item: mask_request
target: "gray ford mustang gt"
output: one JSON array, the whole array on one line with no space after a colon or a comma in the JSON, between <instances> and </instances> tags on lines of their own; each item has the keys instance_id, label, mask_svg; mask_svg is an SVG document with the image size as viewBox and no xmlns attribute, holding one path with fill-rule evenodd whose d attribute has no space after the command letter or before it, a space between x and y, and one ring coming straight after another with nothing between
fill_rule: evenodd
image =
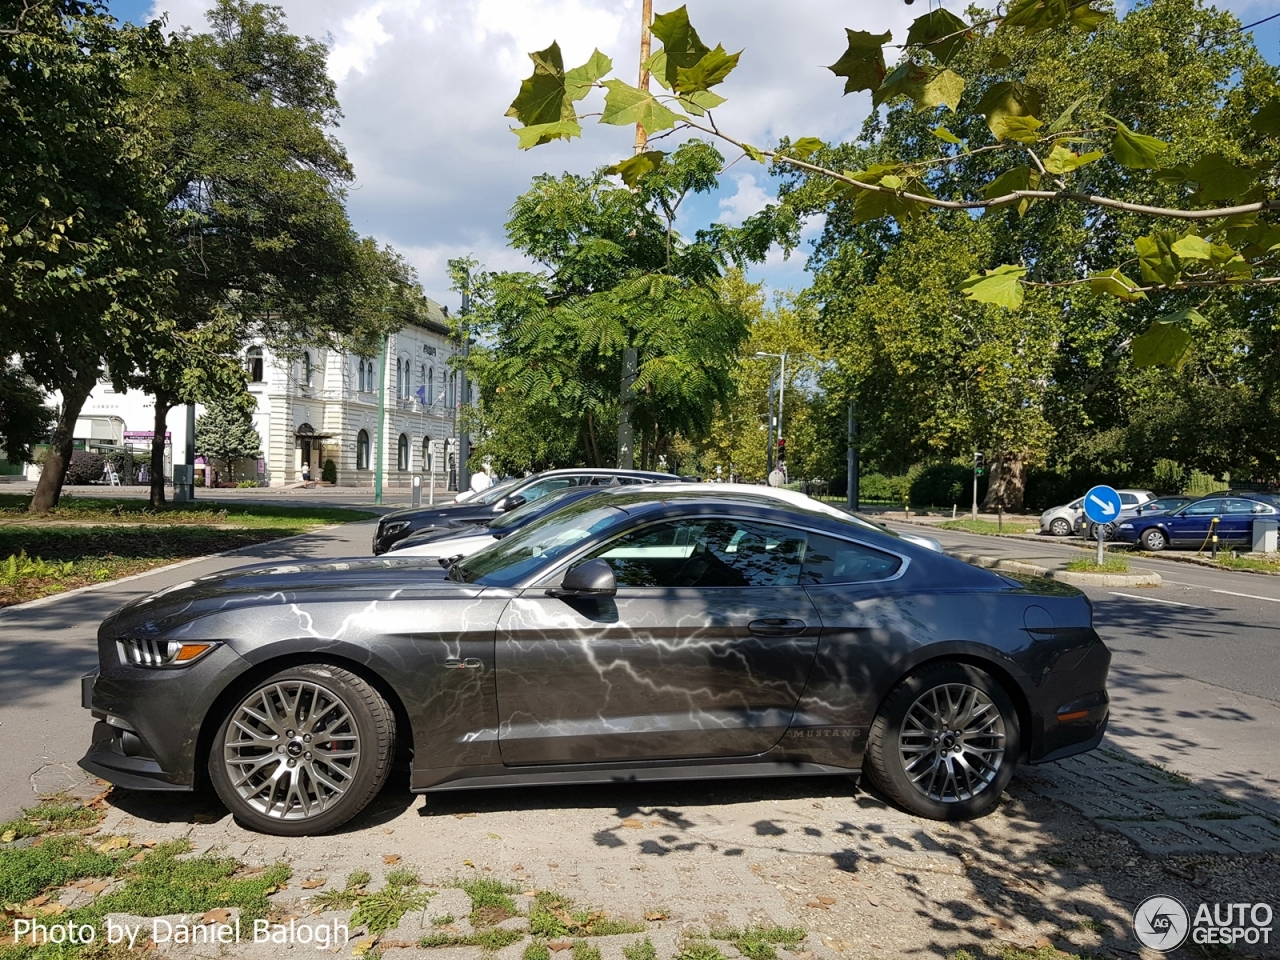
<instances>
[{"instance_id":1,"label":"gray ford mustang gt","mask_svg":"<svg viewBox=\"0 0 1280 960\"><path fill-rule=\"evenodd\" d=\"M188 582L123 606L99 628L100 673L83 678L83 703L98 720L83 768L125 788L187 791L208 782L243 825L280 836L331 831L361 810L383 786L398 748L412 756L411 787L416 792L491 786L866 772L879 790L912 813L936 819L974 818L994 807L1019 761L1046 762L1094 748L1106 729L1109 652L1093 629L1091 604L1081 592L1045 580L1014 580L826 513L709 486L695 493L629 488L602 490L528 525L445 570L432 560L383 558L248 567Z\"/></svg>"}]
</instances>

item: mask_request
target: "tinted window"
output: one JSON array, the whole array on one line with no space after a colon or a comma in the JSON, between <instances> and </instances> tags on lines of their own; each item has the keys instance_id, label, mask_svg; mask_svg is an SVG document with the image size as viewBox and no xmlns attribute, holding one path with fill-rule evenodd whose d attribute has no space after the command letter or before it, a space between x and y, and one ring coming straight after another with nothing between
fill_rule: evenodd
<instances>
[{"instance_id":1,"label":"tinted window","mask_svg":"<svg viewBox=\"0 0 1280 960\"><path fill-rule=\"evenodd\" d=\"M1258 501L1252 501L1252 514L1258 514L1269 515L1277 513L1276 509L1268 504Z\"/></svg>"},{"instance_id":2,"label":"tinted window","mask_svg":"<svg viewBox=\"0 0 1280 960\"><path fill-rule=\"evenodd\" d=\"M805 533L751 521L691 519L664 523L625 534L593 555L606 560L613 567L619 586L668 587L735 587L793 585L798 582L805 541Z\"/></svg>"},{"instance_id":3,"label":"tinted window","mask_svg":"<svg viewBox=\"0 0 1280 960\"><path fill-rule=\"evenodd\" d=\"M1073 510L1080 509L1083 505L1084 500L1082 498L1068 504L1068 508Z\"/></svg>"},{"instance_id":4,"label":"tinted window","mask_svg":"<svg viewBox=\"0 0 1280 960\"><path fill-rule=\"evenodd\" d=\"M1223 501L1218 499L1199 501L1191 504L1184 510L1183 514L1187 516L1192 516L1215 515L1223 512Z\"/></svg>"},{"instance_id":5,"label":"tinted window","mask_svg":"<svg viewBox=\"0 0 1280 960\"><path fill-rule=\"evenodd\" d=\"M1134 505L1139 502L1139 498L1135 494L1121 493L1120 498L1122 505Z\"/></svg>"},{"instance_id":6,"label":"tinted window","mask_svg":"<svg viewBox=\"0 0 1280 960\"><path fill-rule=\"evenodd\" d=\"M511 586L554 558L562 555L589 537L621 519L625 514L613 508L594 506L596 499L588 497L582 501L567 506L527 525L451 567L449 573L451 579L495 586Z\"/></svg>"},{"instance_id":7,"label":"tinted window","mask_svg":"<svg viewBox=\"0 0 1280 960\"><path fill-rule=\"evenodd\" d=\"M492 504L504 498L518 483L522 482L522 478L512 478L494 485L482 494L474 498L472 502L483 504Z\"/></svg>"},{"instance_id":8,"label":"tinted window","mask_svg":"<svg viewBox=\"0 0 1280 960\"><path fill-rule=\"evenodd\" d=\"M526 502L532 502L554 491L579 484L586 478L567 476L558 476L538 481L518 491L518 494L524 498Z\"/></svg>"},{"instance_id":9,"label":"tinted window","mask_svg":"<svg viewBox=\"0 0 1280 960\"><path fill-rule=\"evenodd\" d=\"M885 579L895 574L901 565L901 559L865 546L847 541L810 533L804 556L800 582L806 584L858 583Z\"/></svg>"},{"instance_id":10,"label":"tinted window","mask_svg":"<svg viewBox=\"0 0 1280 960\"><path fill-rule=\"evenodd\" d=\"M1233 498L1222 501L1224 506L1224 513L1236 515L1249 514L1253 513L1254 502L1247 500Z\"/></svg>"}]
</instances>

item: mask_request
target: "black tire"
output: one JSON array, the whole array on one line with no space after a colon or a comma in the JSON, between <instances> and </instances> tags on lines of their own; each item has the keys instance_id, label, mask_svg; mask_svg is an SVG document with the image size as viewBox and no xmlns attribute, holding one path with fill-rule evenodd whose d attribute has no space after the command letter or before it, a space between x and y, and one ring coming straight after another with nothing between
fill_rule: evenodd
<instances>
[{"instance_id":1,"label":"black tire","mask_svg":"<svg viewBox=\"0 0 1280 960\"><path fill-rule=\"evenodd\" d=\"M896 804L914 814L934 820L965 820L983 816L995 807L1013 775L1020 750L1020 728L1017 713L1007 693L989 674L969 665L947 660L923 666L903 679L887 696L871 727L863 769L875 786ZM939 737L928 743L929 735L912 731L919 728L917 709L923 701L927 712L931 696L937 695L950 703L959 692L958 709L963 712L965 690L976 690L975 708L980 700L986 700L978 722L987 724L987 731L957 738L949 756L940 753ZM967 786L958 783L967 767L954 763L957 752L993 768L966 779ZM943 774L941 786L933 774L916 772L927 769L961 770L960 776ZM914 781L922 777L929 778L924 785ZM955 782L955 789L948 790L948 782ZM914 750L916 760L906 759Z\"/></svg>"},{"instance_id":2,"label":"black tire","mask_svg":"<svg viewBox=\"0 0 1280 960\"><path fill-rule=\"evenodd\" d=\"M1139 540L1143 548L1151 552L1158 552L1165 549L1169 543L1167 535L1158 528L1153 527L1143 531L1140 536Z\"/></svg>"},{"instance_id":3,"label":"black tire","mask_svg":"<svg viewBox=\"0 0 1280 960\"><path fill-rule=\"evenodd\" d=\"M387 779L395 754L396 730L394 713L381 694L357 674L329 664L303 664L285 669L262 681L236 700L213 737L208 762L209 778L220 799L243 826L259 832L281 836L306 836L332 831L360 812L378 793Z\"/></svg>"},{"instance_id":4,"label":"black tire","mask_svg":"<svg viewBox=\"0 0 1280 960\"><path fill-rule=\"evenodd\" d=\"M1050 531L1051 535L1061 537L1069 536L1071 532L1071 523L1064 518L1059 517L1050 522Z\"/></svg>"}]
</instances>

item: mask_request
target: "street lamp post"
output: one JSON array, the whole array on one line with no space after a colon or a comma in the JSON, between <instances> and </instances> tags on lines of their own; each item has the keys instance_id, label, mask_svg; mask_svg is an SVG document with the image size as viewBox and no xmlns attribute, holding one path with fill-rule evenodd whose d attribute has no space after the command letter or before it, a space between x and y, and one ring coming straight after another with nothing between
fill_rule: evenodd
<instances>
[{"instance_id":1,"label":"street lamp post","mask_svg":"<svg viewBox=\"0 0 1280 960\"><path fill-rule=\"evenodd\" d=\"M386 364L389 335L384 334L380 356L380 378L378 398L378 420L376 440L375 491L375 505L381 505L383 501L383 467L385 416Z\"/></svg>"},{"instance_id":2,"label":"street lamp post","mask_svg":"<svg viewBox=\"0 0 1280 960\"><path fill-rule=\"evenodd\" d=\"M775 358L780 360L780 367L776 437L780 440L784 437L783 428L783 417L785 393L785 369L788 353L785 351L779 354L763 352L756 352L755 357L760 358ZM772 473L775 452L771 447L766 458ZM774 442L772 438L772 402L770 402L770 445ZM770 374L770 385L772 394L772 374Z\"/></svg>"}]
</instances>

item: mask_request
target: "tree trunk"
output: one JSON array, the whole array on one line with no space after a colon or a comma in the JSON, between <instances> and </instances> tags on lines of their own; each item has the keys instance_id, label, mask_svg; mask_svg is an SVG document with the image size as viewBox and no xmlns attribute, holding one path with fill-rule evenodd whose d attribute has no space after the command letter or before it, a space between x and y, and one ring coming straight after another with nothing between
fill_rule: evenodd
<instances>
[{"instance_id":1,"label":"tree trunk","mask_svg":"<svg viewBox=\"0 0 1280 960\"><path fill-rule=\"evenodd\" d=\"M164 466L164 452L167 415L172 407L172 401L166 396L157 394L155 398L155 413L153 423L153 434L150 453L150 489L149 500L151 508L160 508L166 505Z\"/></svg>"},{"instance_id":2,"label":"tree trunk","mask_svg":"<svg viewBox=\"0 0 1280 960\"><path fill-rule=\"evenodd\" d=\"M63 403L37 487L29 507L29 512L44 515L59 504L62 489L73 451L75 424L96 380L94 376L87 385L75 384L63 390Z\"/></svg>"},{"instance_id":3,"label":"tree trunk","mask_svg":"<svg viewBox=\"0 0 1280 960\"><path fill-rule=\"evenodd\" d=\"M998 506L1002 505L1004 510L1013 513L1022 513L1026 482L1026 462L1023 455L1015 453L997 453L992 457L989 487L981 506L982 512L995 512Z\"/></svg>"}]
</instances>

